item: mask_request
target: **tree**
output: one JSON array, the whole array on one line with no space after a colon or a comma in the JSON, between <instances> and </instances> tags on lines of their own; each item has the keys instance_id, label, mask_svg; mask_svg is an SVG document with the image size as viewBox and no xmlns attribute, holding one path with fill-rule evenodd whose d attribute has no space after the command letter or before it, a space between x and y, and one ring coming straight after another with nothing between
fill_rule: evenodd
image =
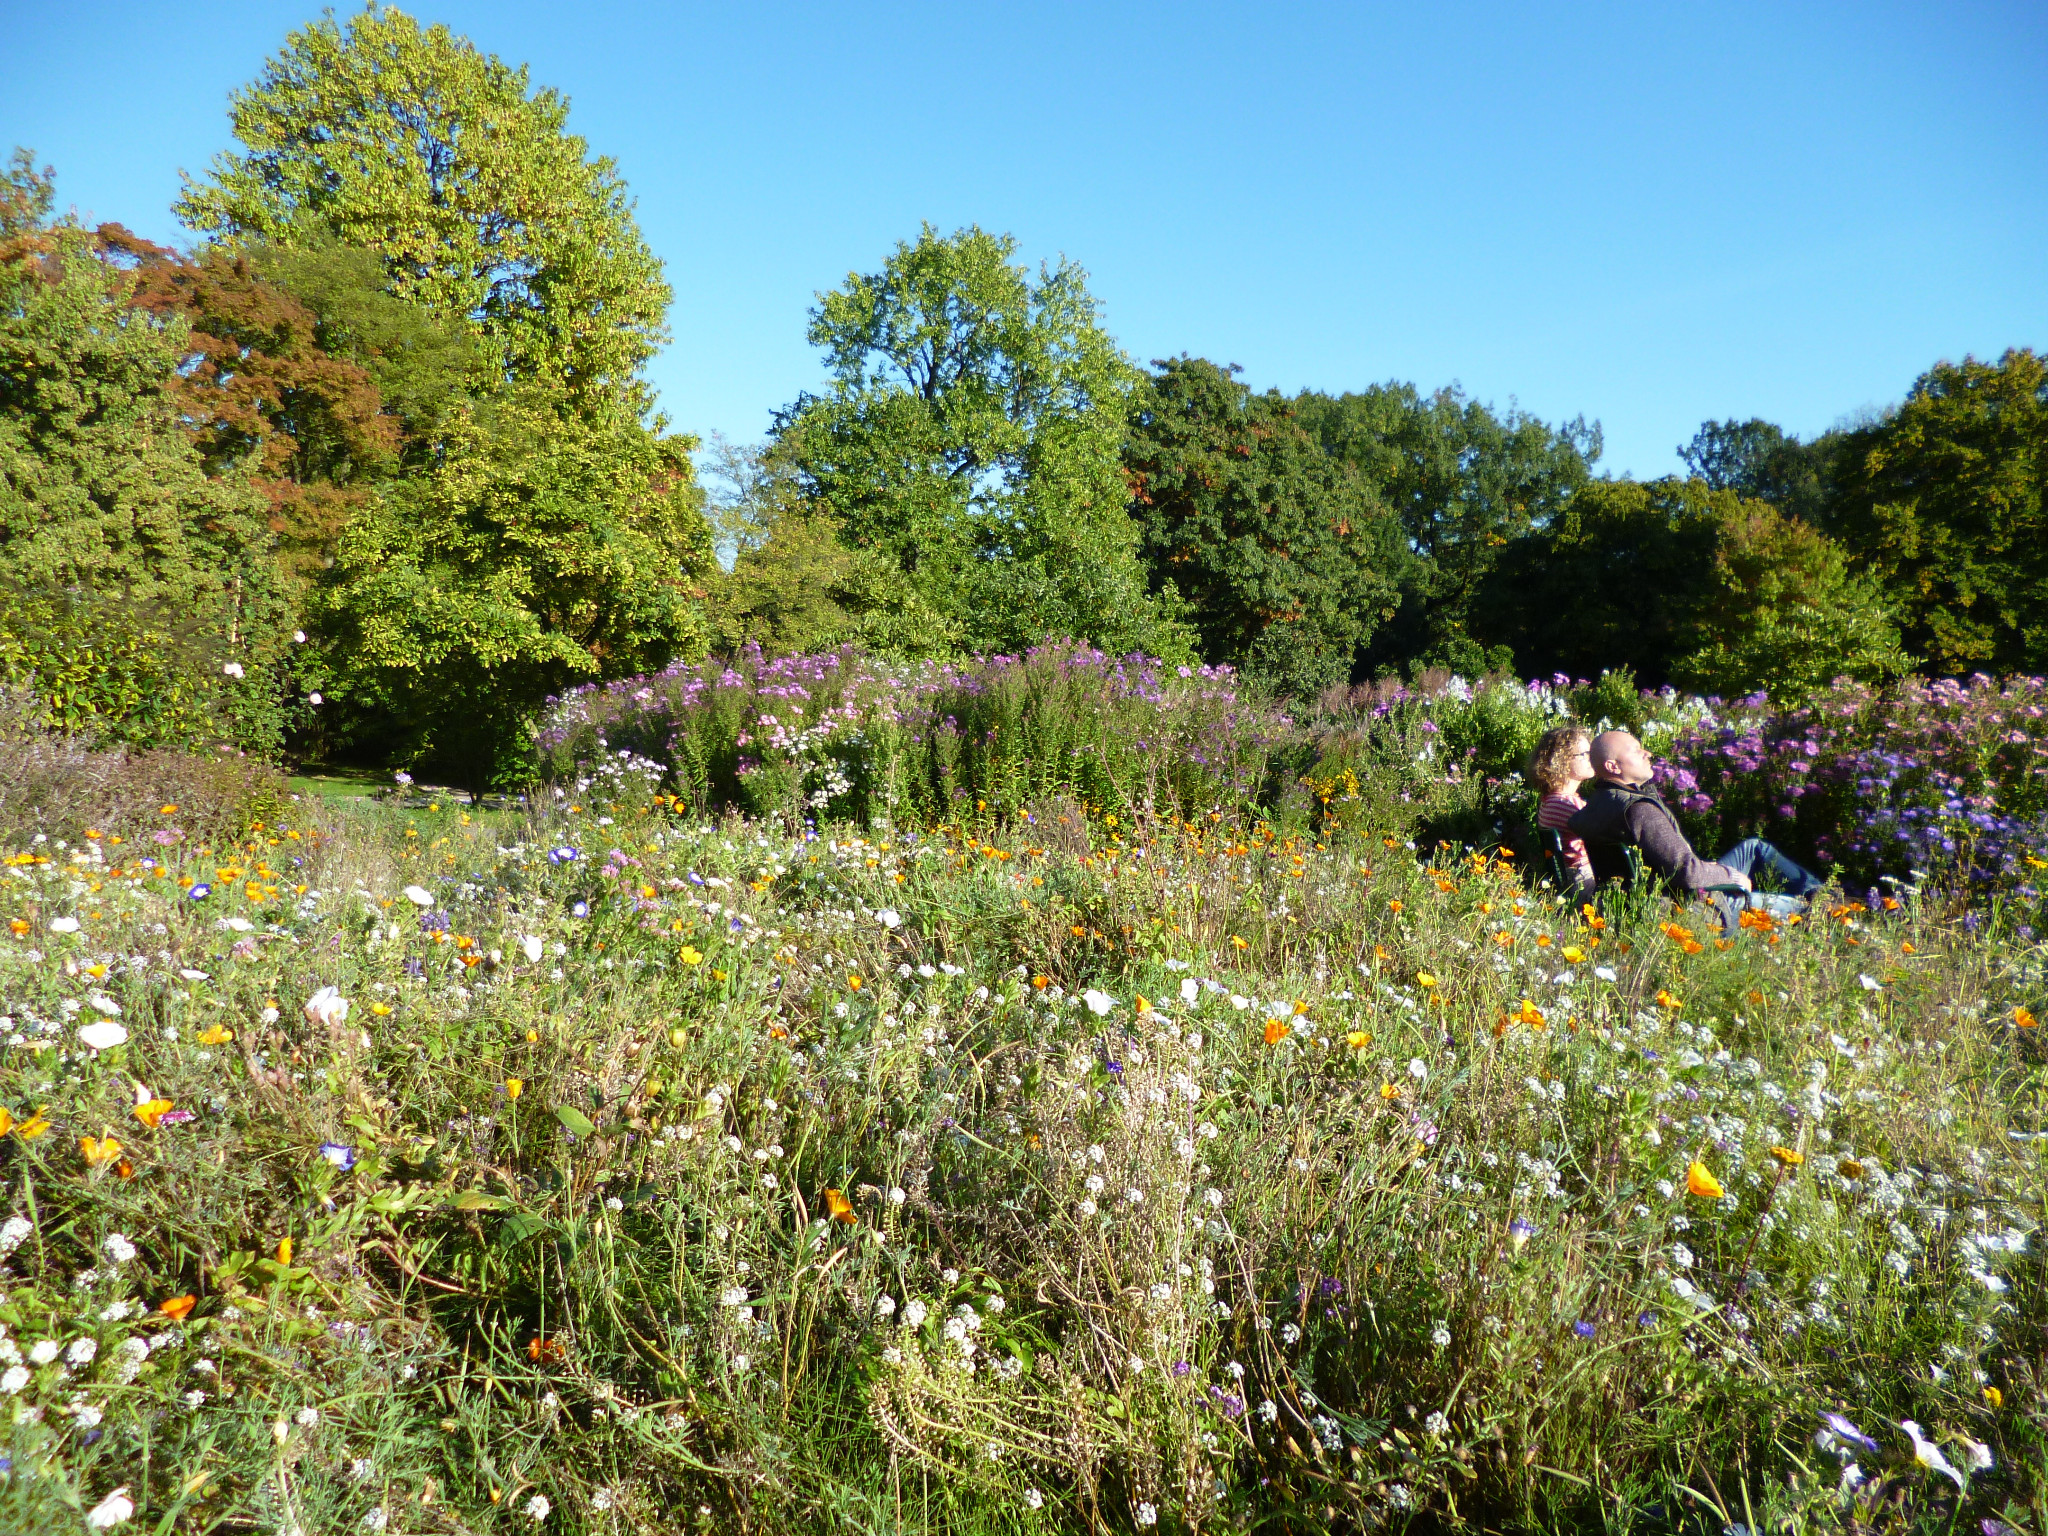
<instances>
[{"instance_id":1,"label":"tree","mask_svg":"<svg viewBox=\"0 0 2048 1536\"><path fill-rule=\"evenodd\" d=\"M1306 392L1295 401L1300 418L1333 456L1353 465L1400 521L1416 559L1405 571L1401 611L1376 634L1369 658L1380 663L1419 661L1473 673L1507 663L1475 641L1473 603L1500 550L1510 541L1555 517L1590 478L1590 465L1601 453L1600 427L1578 418L1555 429L1512 406L1502 415L1451 386L1425 398L1409 384L1392 383L1337 398Z\"/></svg>"},{"instance_id":2,"label":"tree","mask_svg":"<svg viewBox=\"0 0 2048 1536\"><path fill-rule=\"evenodd\" d=\"M622 419L567 429L551 391L527 386L459 410L448 426L442 463L384 488L343 531L332 576L315 598L325 672L314 679L357 733L476 789L520 776L528 724L547 695L575 682L652 670L705 649L696 603L713 558L688 455L693 439L657 437Z\"/></svg>"},{"instance_id":3,"label":"tree","mask_svg":"<svg viewBox=\"0 0 2048 1536\"><path fill-rule=\"evenodd\" d=\"M1756 418L1745 421L1704 422L1691 441L1676 450L1693 475L1714 490L1732 490L1746 498L1765 501L1794 516L1810 519L1820 514L1825 494L1823 478L1833 443L1827 436L1807 444L1773 424Z\"/></svg>"},{"instance_id":4,"label":"tree","mask_svg":"<svg viewBox=\"0 0 2048 1536\"><path fill-rule=\"evenodd\" d=\"M0 241L0 601L10 610L2 629L14 639L39 636L29 653L9 646L10 664L71 676L81 697L95 695L100 658L152 647L177 658L176 670L209 730L263 750L276 745L275 673L287 615L272 564L263 499L239 476L211 477L182 420L180 367L188 355L187 325L178 315L159 320L134 306L138 278L74 221L47 223L50 183L17 154L1 201L7 233ZM148 740L157 713L116 687L104 724L115 733Z\"/></svg>"},{"instance_id":5,"label":"tree","mask_svg":"<svg viewBox=\"0 0 2048 1536\"><path fill-rule=\"evenodd\" d=\"M1561 515L1504 549L1476 609L1479 637L1510 648L1520 668L1533 676L1561 672L1584 679L1627 666L1646 687L1674 683L1728 696L1764 688L1787 700L1803 697L1841 674L1877 681L1911 669L1875 581L1852 571L1845 552L1814 528L1765 504L1690 479L1647 482L1600 480L1585 486Z\"/></svg>"},{"instance_id":6,"label":"tree","mask_svg":"<svg viewBox=\"0 0 2048 1536\"><path fill-rule=\"evenodd\" d=\"M529 77L439 26L426 29L398 10L371 8L340 26L331 15L292 34L257 82L234 94L229 117L244 152L218 156L206 184L188 178L176 211L188 225L216 237L299 248L324 227L343 242L380 253L392 293L467 323L490 344L503 378L558 387L587 402L613 401L640 415L649 402L640 368L666 338L664 315L671 294L633 219L625 187L611 158L589 158L584 139L567 132L568 101L550 89L529 93Z\"/></svg>"},{"instance_id":7,"label":"tree","mask_svg":"<svg viewBox=\"0 0 2048 1536\"><path fill-rule=\"evenodd\" d=\"M1354 467L1325 454L1280 394L1254 395L1227 370L1206 360L1184 358L1156 362L1125 447L1135 517L1155 588L1172 587L1185 602L1204 660L1235 664L1298 697L1349 679L1356 653L1399 602L1400 529Z\"/></svg>"},{"instance_id":8,"label":"tree","mask_svg":"<svg viewBox=\"0 0 2048 1536\"><path fill-rule=\"evenodd\" d=\"M1012 262L1016 241L971 227L943 237L927 225L915 245L900 243L879 274L853 274L813 310L809 338L824 351L834 378L827 394L803 397L778 415L774 432L807 498L831 515L852 547L881 555L905 574L923 602L971 648L1016 648L1064 634L1116 649L1184 654L1187 636L1145 589L1119 456L1139 377L1099 325L1082 269L1065 260L1037 275Z\"/></svg>"},{"instance_id":9,"label":"tree","mask_svg":"<svg viewBox=\"0 0 2048 1536\"><path fill-rule=\"evenodd\" d=\"M1845 435L1838 452L1828 529L1880 575L1901 616L1906 640L1944 674L1979 669L2048 672L2048 506L2044 506L2044 481L2048 481L2048 358L2018 347L1991 364L1966 356L1960 364L1941 362L1922 376L1895 414Z\"/></svg>"}]
</instances>

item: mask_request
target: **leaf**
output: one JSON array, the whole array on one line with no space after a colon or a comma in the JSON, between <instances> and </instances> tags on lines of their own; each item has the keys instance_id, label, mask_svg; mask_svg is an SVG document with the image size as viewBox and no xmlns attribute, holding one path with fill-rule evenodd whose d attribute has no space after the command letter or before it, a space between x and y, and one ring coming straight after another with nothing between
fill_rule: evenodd
<instances>
[{"instance_id":1,"label":"leaf","mask_svg":"<svg viewBox=\"0 0 2048 1536\"><path fill-rule=\"evenodd\" d=\"M498 1211L510 1209L510 1202L503 1197L488 1195L476 1190L465 1190L449 1202L449 1208L462 1211L477 1211L481 1210Z\"/></svg>"},{"instance_id":2,"label":"leaf","mask_svg":"<svg viewBox=\"0 0 2048 1536\"><path fill-rule=\"evenodd\" d=\"M596 1128L593 1122L581 1111L571 1105L560 1105L555 1110L555 1116L565 1130L580 1138L586 1138L595 1134Z\"/></svg>"}]
</instances>

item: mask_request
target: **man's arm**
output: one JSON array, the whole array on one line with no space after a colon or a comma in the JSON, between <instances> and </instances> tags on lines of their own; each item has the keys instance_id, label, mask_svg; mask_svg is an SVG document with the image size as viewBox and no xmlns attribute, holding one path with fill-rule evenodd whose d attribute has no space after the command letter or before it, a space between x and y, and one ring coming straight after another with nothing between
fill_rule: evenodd
<instances>
[{"instance_id":1,"label":"man's arm","mask_svg":"<svg viewBox=\"0 0 2048 1536\"><path fill-rule=\"evenodd\" d=\"M1747 890L1750 884L1744 876L1724 865L1699 858L1676 824L1675 819L1655 805L1639 800L1629 806L1624 816L1632 840L1641 850L1646 864L1675 890L1691 894L1715 885L1735 885Z\"/></svg>"}]
</instances>

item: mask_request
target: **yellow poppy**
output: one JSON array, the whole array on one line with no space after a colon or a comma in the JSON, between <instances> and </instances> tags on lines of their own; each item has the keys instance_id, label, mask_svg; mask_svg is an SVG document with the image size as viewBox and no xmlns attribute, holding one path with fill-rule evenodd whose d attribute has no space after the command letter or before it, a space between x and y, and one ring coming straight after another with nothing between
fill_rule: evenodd
<instances>
[{"instance_id":1,"label":"yellow poppy","mask_svg":"<svg viewBox=\"0 0 2048 1536\"><path fill-rule=\"evenodd\" d=\"M1362 1030L1354 1030L1346 1034L1346 1044L1352 1051L1363 1051L1371 1046L1373 1037L1370 1033Z\"/></svg>"},{"instance_id":2,"label":"yellow poppy","mask_svg":"<svg viewBox=\"0 0 2048 1536\"><path fill-rule=\"evenodd\" d=\"M828 1188L824 1192L825 1201L831 1219L851 1225L857 1223L851 1203L840 1189Z\"/></svg>"},{"instance_id":3,"label":"yellow poppy","mask_svg":"<svg viewBox=\"0 0 2048 1536\"><path fill-rule=\"evenodd\" d=\"M123 1148L117 1140L110 1136L97 1139L89 1136L79 1138L80 1148L88 1167L97 1167L112 1161L121 1155Z\"/></svg>"},{"instance_id":4,"label":"yellow poppy","mask_svg":"<svg viewBox=\"0 0 2048 1536\"><path fill-rule=\"evenodd\" d=\"M293 1259L293 1241L291 1237L286 1236L280 1239L276 1249L276 1260L279 1265L290 1266Z\"/></svg>"},{"instance_id":5,"label":"yellow poppy","mask_svg":"<svg viewBox=\"0 0 2048 1536\"><path fill-rule=\"evenodd\" d=\"M514 1078L505 1079L504 1088L508 1100L515 1101L523 1094L524 1084L522 1079Z\"/></svg>"},{"instance_id":6,"label":"yellow poppy","mask_svg":"<svg viewBox=\"0 0 2048 1536\"><path fill-rule=\"evenodd\" d=\"M2023 1029L2031 1029L2037 1027L2038 1022L2034 1014L2028 1009L2022 1006L2015 1008L2013 1018L2015 1025Z\"/></svg>"},{"instance_id":7,"label":"yellow poppy","mask_svg":"<svg viewBox=\"0 0 2048 1536\"><path fill-rule=\"evenodd\" d=\"M139 1101L133 1108L133 1115L144 1125L152 1129L157 1128L162 1117L173 1108L173 1101L158 1097L151 1097Z\"/></svg>"},{"instance_id":8,"label":"yellow poppy","mask_svg":"<svg viewBox=\"0 0 2048 1536\"><path fill-rule=\"evenodd\" d=\"M234 1037L233 1032L222 1025L216 1023L209 1026L195 1037L200 1045L217 1046L231 1042Z\"/></svg>"},{"instance_id":9,"label":"yellow poppy","mask_svg":"<svg viewBox=\"0 0 2048 1536\"><path fill-rule=\"evenodd\" d=\"M1725 1189L1702 1162L1695 1160L1688 1167L1686 1177L1687 1191L1694 1196L1705 1199L1719 1199L1725 1196Z\"/></svg>"},{"instance_id":10,"label":"yellow poppy","mask_svg":"<svg viewBox=\"0 0 2048 1536\"><path fill-rule=\"evenodd\" d=\"M1290 1033L1290 1025L1277 1018L1269 1018L1264 1025L1263 1036L1266 1045L1276 1045Z\"/></svg>"},{"instance_id":11,"label":"yellow poppy","mask_svg":"<svg viewBox=\"0 0 2048 1536\"><path fill-rule=\"evenodd\" d=\"M678 957L682 964L693 966L700 964L704 958L703 954L692 946L685 945L680 949Z\"/></svg>"}]
</instances>

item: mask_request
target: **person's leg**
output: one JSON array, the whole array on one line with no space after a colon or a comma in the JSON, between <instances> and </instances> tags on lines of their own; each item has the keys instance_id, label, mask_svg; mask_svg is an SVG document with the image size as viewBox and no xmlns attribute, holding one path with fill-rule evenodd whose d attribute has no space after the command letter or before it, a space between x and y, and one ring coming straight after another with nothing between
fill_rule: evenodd
<instances>
[{"instance_id":1,"label":"person's leg","mask_svg":"<svg viewBox=\"0 0 2048 1536\"><path fill-rule=\"evenodd\" d=\"M1719 862L1749 877L1754 885L1759 874L1766 875L1792 895L1806 898L1820 889L1823 882L1816 876L1784 855L1765 839L1751 838L1741 842L1720 857Z\"/></svg>"}]
</instances>

